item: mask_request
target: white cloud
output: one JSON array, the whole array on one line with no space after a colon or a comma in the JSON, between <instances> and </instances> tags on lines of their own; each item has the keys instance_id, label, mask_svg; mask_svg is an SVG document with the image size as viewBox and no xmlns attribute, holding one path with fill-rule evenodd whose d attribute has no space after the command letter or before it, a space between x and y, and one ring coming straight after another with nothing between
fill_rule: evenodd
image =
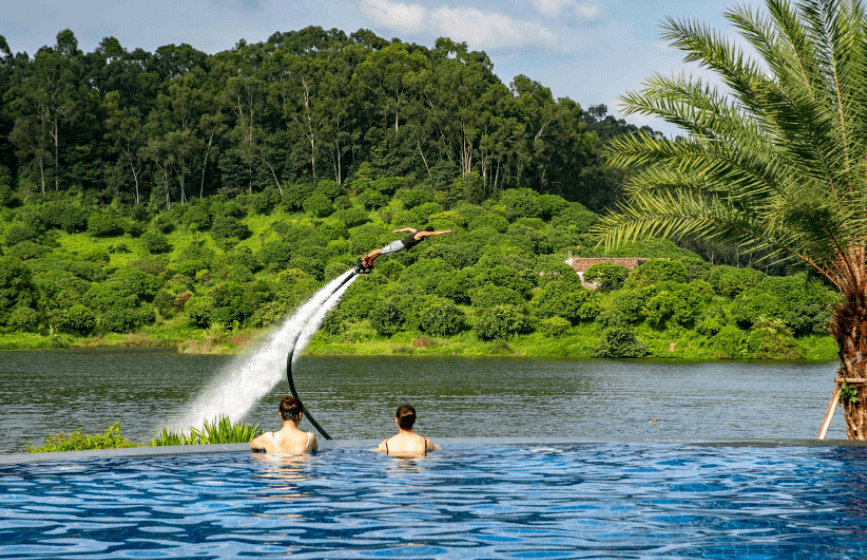
<instances>
[{"instance_id":1,"label":"white cloud","mask_svg":"<svg viewBox=\"0 0 867 560\"><path fill-rule=\"evenodd\" d=\"M578 2L573 5L574 14L577 21L583 23L590 23L598 21L602 19L604 15L604 12L601 7L593 3L587 2Z\"/></svg>"},{"instance_id":2,"label":"white cloud","mask_svg":"<svg viewBox=\"0 0 867 560\"><path fill-rule=\"evenodd\" d=\"M574 3L574 0L532 0L532 4L538 12L547 17L552 18L557 17L566 6Z\"/></svg>"},{"instance_id":3,"label":"white cloud","mask_svg":"<svg viewBox=\"0 0 867 560\"><path fill-rule=\"evenodd\" d=\"M431 22L436 31L459 42L466 41L471 49L516 50L530 46L551 48L557 45L557 37L539 23L519 21L497 13L484 13L474 8L453 8L442 7L431 11Z\"/></svg>"},{"instance_id":4,"label":"white cloud","mask_svg":"<svg viewBox=\"0 0 867 560\"><path fill-rule=\"evenodd\" d=\"M548 18L554 18L558 17L565 12L565 18L572 18L579 23L590 23L601 20L605 13L600 6L594 2L590 2L577 0L532 0L532 4L539 13Z\"/></svg>"},{"instance_id":5,"label":"white cloud","mask_svg":"<svg viewBox=\"0 0 867 560\"><path fill-rule=\"evenodd\" d=\"M427 26L425 21L428 16L428 10L417 4L408 4L392 2L388 0L363 0L360 7L365 14L372 19L392 29L409 32L416 32L424 30Z\"/></svg>"},{"instance_id":6,"label":"white cloud","mask_svg":"<svg viewBox=\"0 0 867 560\"><path fill-rule=\"evenodd\" d=\"M435 36L446 36L458 42L466 42L472 50L505 50L514 51L529 47L538 48L555 48L558 43L557 37L541 24L517 20L499 13L485 13L475 8L465 7L452 8L442 7L429 10L418 4L408 4L386 0L361 0L360 8L372 20L391 29L407 32L417 33L421 32Z\"/></svg>"}]
</instances>

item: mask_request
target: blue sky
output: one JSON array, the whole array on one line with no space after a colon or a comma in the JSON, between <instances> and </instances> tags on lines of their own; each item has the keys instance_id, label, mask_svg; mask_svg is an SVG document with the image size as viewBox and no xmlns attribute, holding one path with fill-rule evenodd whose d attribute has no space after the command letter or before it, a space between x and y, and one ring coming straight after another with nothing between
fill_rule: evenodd
<instances>
[{"instance_id":1,"label":"blue sky","mask_svg":"<svg viewBox=\"0 0 867 560\"><path fill-rule=\"evenodd\" d=\"M129 50L139 47L152 51L161 45L187 43L210 54L233 47L242 38L249 42L263 41L275 31L290 31L313 25L351 32L364 27L386 38L396 37L431 47L440 35L467 42L472 49L485 51L492 59L496 73L507 85L516 74L524 74L551 88L556 97L570 97L585 107L602 103L618 116L619 97L629 90L639 90L644 79L655 72L680 72L683 68L682 55L659 38L659 23L667 16L695 18L733 36L734 32L722 14L736 4L730 0L704 0L698 3L679 0L527 0L523 1L361 0L113 0L0 0L0 29L13 51L34 54L39 47L54 44L57 32L68 27L73 30L83 51L91 51L105 36L114 36ZM638 124L648 124L670 135L676 130L660 122L633 116L629 120ZM762 6L761 0L740 0L739 5Z\"/></svg>"}]
</instances>

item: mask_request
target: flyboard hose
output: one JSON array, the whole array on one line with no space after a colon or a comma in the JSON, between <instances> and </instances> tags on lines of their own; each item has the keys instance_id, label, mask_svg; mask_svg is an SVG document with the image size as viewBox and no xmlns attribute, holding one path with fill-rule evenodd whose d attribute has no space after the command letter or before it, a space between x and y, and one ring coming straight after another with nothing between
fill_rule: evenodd
<instances>
[{"instance_id":1,"label":"flyboard hose","mask_svg":"<svg viewBox=\"0 0 867 560\"><path fill-rule=\"evenodd\" d=\"M302 404L302 410L308 420L326 440L332 439L329 435L316 421L307 408L303 403L298 394L293 379L292 368L292 364L295 348L297 341L304 329L299 329L291 343L291 349L287 356L287 378L291 394ZM338 285L332 293L336 292L348 282L354 278L355 274L350 274L345 281Z\"/></svg>"}]
</instances>

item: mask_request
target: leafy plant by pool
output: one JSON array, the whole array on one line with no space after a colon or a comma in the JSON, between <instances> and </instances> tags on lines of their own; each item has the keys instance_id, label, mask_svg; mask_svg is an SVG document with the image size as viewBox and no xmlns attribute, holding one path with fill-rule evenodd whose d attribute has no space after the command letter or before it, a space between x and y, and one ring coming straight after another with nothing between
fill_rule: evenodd
<instances>
[{"instance_id":1,"label":"leafy plant by pool","mask_svg":"<svg viewBox=\"0 0 867 560\"><path fill-rule=\"evenodd\" d=\"M252 426L245 423L232 423L228 417L220 416L211 421L205 421L201 429L193 427L187 433L171 431L164 428L157 437L149 441L147 445L155 447L160 446L248 443L262 432L257 424ZM55 434L47 436L43 445L38 448L28 444L26 451L30 453L74 451L141 447L141 445L130 441L122 436L120 422L115 422L104 434L86 435L79 429L68 434Z\"/></svg>"},{"instance_id":2,"label":"leafy plant by pool","mask_svg":"<svg viewBox=\"0 0 867 560\"><path fill-rule=\"evenodd\" d=\"M252 426L242 423L233 424L227 416L219 416L210 422L206 420L201 429L191 427L188 433L171 431L165 428L157 437L149 442L151 446L196 445L242 443L250 443L261 431L258 424Z\"/></svg>"}]
</instances>

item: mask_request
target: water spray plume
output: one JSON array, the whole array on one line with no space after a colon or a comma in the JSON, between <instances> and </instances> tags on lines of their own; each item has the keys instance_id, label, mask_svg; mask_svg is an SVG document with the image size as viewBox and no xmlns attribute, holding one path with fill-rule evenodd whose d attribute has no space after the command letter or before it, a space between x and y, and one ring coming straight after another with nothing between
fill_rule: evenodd
<instances>
[{"instance_id":1,"label":"water spray plume","mask_svg":"<svg viewBox=\"0 0 867 560\"><path fill-rule=\"evenodd\" d=\"M168 429L176 431L187 431L192 427L201 428L205 422L221 416L228 417L231 422L238 422L266 395L286 377L286 354L293 351L295 357L300 355L330 310L338 304L340 298L357 277L351 269L328 283L301 306L274 331L270 334L264 343L251 355L239 357L231 362L197 397L182 414L168 422Z\"/></svg>"}]
</instances>

